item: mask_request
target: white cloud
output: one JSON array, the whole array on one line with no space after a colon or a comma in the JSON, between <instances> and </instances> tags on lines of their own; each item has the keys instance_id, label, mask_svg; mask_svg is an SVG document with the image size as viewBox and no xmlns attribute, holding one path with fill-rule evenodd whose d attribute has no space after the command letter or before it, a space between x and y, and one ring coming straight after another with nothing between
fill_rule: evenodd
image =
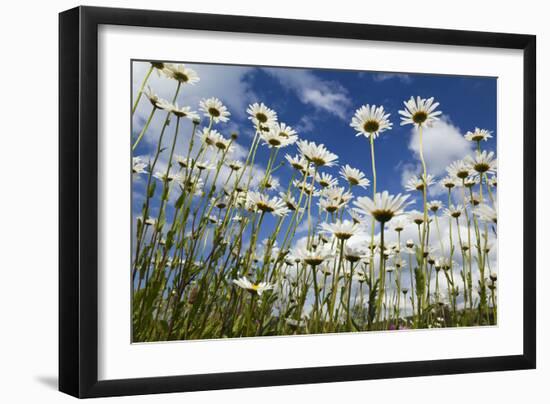
<instances>
[{"instance_id":1,"label":"white cloud","mask_svg":"<svg viewBox=\"0 0 550 404\"><path fill-rule=\"evenodd\" d=\"M314 121L311 116L306 115L301 118L295 126L294 129L298 131L300 133L305 133L310 132L315 128L315 124Z\"/></svg>"},{"instance_id":2,"label":"white cloud","mask_svg":"<svg viewBox=\"0 0 550 404\"><path fill-rule=\"evenodd\" d=\"M401 82L405 84L410 84L413 80L411 76L407 74L399 73L380 73L373 75L373 80L377 82L380 82L388 80L397 79Z\"/></svg>"},{"instance_id":3,"label":"white cloud","mask_svg":"<svg viewBox=\"0 0 550 404\"><path fill-rule=\"evenodd\" d=\"M462 159L473 152L473 144L465 139L459 128L452 123L448 117L444 116L441 120L434 123L432 127L423 128L423 151L428 173L434 175L438 180L446 174L446 167L455 160ZM421 171L419 133L414 127L411 131L411 137L408 147L414 154L417 160L415 163L406 163L402 165L401 176L403 186L409 178L415 175L419 175ZM445 189L435 186L430 189L431 196L442 193Z\"/></svg>"},{"instance_id":4,"label":"white cloud","mask_svg":"<svg viewBox=\"0 0 550 404\"><path fill-rule=\"evenodd\" d=\"M279 80L280 84L288 90L294 91L302 103L311 105L319 110L325 111L338 117L344 120L349 119L347 111L351 103L347 89L338 83L321 79L311 72L304 70L285 69L265 68L264 71Z\"/></svg>"}]
</instances>

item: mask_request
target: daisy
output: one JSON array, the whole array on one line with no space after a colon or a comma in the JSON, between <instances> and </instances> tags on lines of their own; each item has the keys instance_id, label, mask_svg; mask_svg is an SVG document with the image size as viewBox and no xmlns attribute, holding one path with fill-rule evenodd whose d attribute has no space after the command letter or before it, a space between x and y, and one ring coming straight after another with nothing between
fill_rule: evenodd
<instances>
[{"instance_id":1,"label":"daisy","mask_svg":"<svg viewBox=\"0 0 550 404\"><path fill-rule=\"evenodd\" d=\"M216 166L215 165L210 163L208 160L203 160L205 161L198 161L195 163L195 167L199 170L201 171L204 170L211 170L216 168Z\"/></svg>"},{"instance_id":2,"label":"daisy","mask_svg":"<svg viewBox=\"0 0 550 404\"><path fill-rule=\"evenodd\" d=\"M271 176L268 177L270 178L266 178L264 182L264 187L269 190L276 190L278 189L280 184L278 179Z\"/></svg>"},{"instance_id":3,"label":"daisy","mask_svg":"<svg viewBox=\"0 0 550 404\"><path fill-rule=\"evenodd\" d=\"M245 276L241 277L241 278L233 280L233 283L241 288L246 290L251 293L256 295L261 296L263 292L273 289L273 285L266 282L254 283L250 282Z\"/></svg>"},{"instance_id":4,"label":"daisy","mask_svg":"<svg viewBox=\"0 0 550 404\"><path fill-rule=\"evenodd\" d=\"M309 249L303 248L297 249L294 253L295 256L299 258L303 262L314 267L316 267L321 264L326 260L330 258L334 255L331 249L323 245L316 248Z\"/></svg>"},{"instance_id":5,"label":"daisy","mask_svg":"<svg viewBox=\"0 0 550 404\"><path fill-rule=\"evenodd\" d=\"M434 213L438 211L442 208L443 204L441 201L437 200L432 200L434 201L430 201L427 206L430 211L434 212Z\"/></svg>"},{"instance_id":6,"label":"daisy","mask_svg":"<svg viewBox=\"0 0 550 404\"><path fill-rule=\"evenodd\" d=\"M269 108L263 103L255 103L248 106L246 112L250 115L249 118L258 127L262 126L269 127L273 125L277 120L277 113L273 110Z\"/></svg>"},{"instance_id":7,"label":"daisy","mask_svg":"<svg viewBox=\"0 0 550 404\"><path fill-rule=\"evenodd\" d=\"M174 104L167 104L163 106L163 110L164 109L174 114L176 117L181 118L187 118L191 120L198 119L199 115L195 112L191 111L191 107L186 106L180 107L179 106L177 102Z\"/></svg>"},{"instance_id":8,"label":"daisy","mask_svg":"<svg viewBox=\"0 0 550 404\"><path fill-rule=\"evenodd\" d=\"M161 181L166 182L170 182L174 181L179 182L183 181L183 176L178 173L169 173L157 171L153 174L153 178L154 177Z\"/></svg>"},{"instance_id":9,"label":"daisy","mask_svg":"<svg viewBox=\"0 0 550 404\"><path fill-rule=\"evenodd\" d=\"M298 142L298 148L301 154L310 162L318 166L332 166L338 160L338 156L328 151L323 144L318 145L313 142L303 140Z\"/></svg>"},{"instance_id":10,"label":"daisy","mask_svg":"<svg viewBox=\"0 0 550 404\"><path fill-rule=\"evenodd\" d=\"M457 160L450 164L446 169L446 170L450 176L455 177L462 180L470 176L472 173L471 167L463 160Z\"/></svg>"},{"instance_id":11,"label":"daisy","mask_svg":"<svg viewBox=\"0 0 550 404\"><path fill-rule=\"evenodd\" d=\"M311 184L306 182L307 181L299 180L295 180L294 179L293 184L296 188L305 193L311 195L317 195L317 190Z\"/></svg>"},{"instance_id":12,"label":"daisy","mask_svg":"<svg viewBox=\"0 0 550 404\"><path fill-rule=\"evenodd\" d=\"M330 174L326 173L322 173L321 175L317 175L316 182L323 188L336 187L338 184L338 180L335 178Z\"/></svg>"},{"instance_id":13,"label":"daisy","mask_svg":"<svg viewBox=\"0 0 550 404\"><path fill-rule=\"evenodd\" d=\"M195 84L200 81L198 74L192 69L188 68L183 64L165 64L164 72L168 77L176 80L182 84Z\"/></svg>"},{"instance_id":14,"label":"daisy","mask_svg":"<svg viewBox=\"0 0 550 404\"><path fill-rule=\"evenodd\" d=\"M414 210L409 212L408 212L407 216L409 220L413 223L417 225L420 225L424 223L424 214L425 213ZM431 221L428 217L428 222Z\"/></svg>"},{"instance_id":15,"label":"daisy","mask_svg":"<svg viewBox=\"0 0 550 404\"><path fill-rule=\"evenodd\" d=\"M370 185L370 181L366 178L364 173L358 169L352 167L346 164L345 166L341 168L340 173L343 178L347 180L350 186L358 186L362 188L365 188Z\"/></svg>"},{"instance_id":16,"label":"daisy","mask_svg":"<svg viewBox=\"0 0 550 404\"><path fill-rule=\"evenodd\" d=\"M469 177L463 180L463 186L467 188L471 188L477 184L479 183L475 177Z\"/></svg>"},{"instance_id":17,"label":"daisy","mask_svg":"<svg viewBox=\"0 0 550 404\"><path fill-rule=\"evenodd\" d=\"M215 145L216 139L220 136L221 136L217 131L212 129L204 128L203 130L198 132L199 137L206 146L214 147Z\"/></svg>"},{"instance_id":18,"label":"daisy","mask_svg":"<svg viewBox=\"0 0 550 404\"><path fill-rule=\"evenodd\" d=\"M393 230L399 233L400 232L404 230L407 224L407 223L405 220L401 219L397 219L392 222L392 224Z\"/></svg>"},{"instance_id":19,"label":"daisy","mask_svg":"<svg viewBox=\"0 0 550 404\"><path fill-rule=\"evenodd\" d=\"M145 89L144 93L150 102L155 108L162 109L161 105L166 102L165 100L161 99L158 95L153 92L150 86L147 86L146 91Z\"/></svg>"},{"instance_id":20,"label":"daisy","mask_svg":"<svg viewBox=\"0 0 550 404\"><path fill-rule=\"evenodd\" d=\"M341 240L346 240L350 238L354 235L358 233L359 229L359 225L356 224L349 220L342 221L338 221L333 223L322 223L320 226L321 230L326 233L331 234L335 237Z\"/></svg>"},{"instance_id":21,"label":"daisy","mask_svg":"<svg viewBox=\"0 0 550 404\"><path fill-rule=\"evenodd\" d=\"M481 199L478 193L473 193L470 198L470 202L473 206L477 206L480 204L481 200Z\"/></svg>"},{"instance_id":22,"label":"daisy","mask_svg":"<svg viewBox=\"0 0 550 404\"><path fill-rule=\"evenodd\" d=\"M385 113L383 106L371 105L367 104L356 110L353 118L350 124L357 132L356 136L360 136L362 135L368 138L372 136L374 138L378 137L380 133L381 133L392 128L392 124L388 119L390 115Z\"/></svg>"},{"instance_id":23,"label":"daisy","mask_svg":"<svg viewBox=\"0 0 550 404\"><path fill-rule=\"evenodd\" d=\"M414 177L410 178L405 187L408 191L421 191L421 193L424 189L424 183L425 183L427 187L428 187L434 184L434 178L432 175L428 174L424 181L422 177Z\"/></svg>"},{"instance_id":24,"label":"daisy","mask_svg":"<svg viewBox=\"0 0 550 404\"><path fill-rule=\"evenodd\" d=\"M374 199L364 196L357 199L354 204L360 211L371 216L376 220L382 223L388 222L394 217L402 214L404 208L407 204L408 195L403 196L399 193L397 196L391 195L386 191L382 193L376 193Z\"/></svg>"},{"instance_id":25,"label":"daisy","mask_svg":"<svg viewBox=\"0 0 550 404\"><path fill-rule=\"evenodd\" d=\"M182 168L186 168L188 167L188 163L191 163L191 159L189 159L180 155L174 155L174 159L178 165Z\"/></svg>"},{"instance_id":26,"label":"daisy","mask_svg":"<svg viewBox=\"0 0 550 404\"><path fill-rule=\"evenodd\" d=\"M465 208L461 205L459 204L457 205L450 205L448 209L445 209L445 214L453 218L459 218L461 215L464 209Z\"/></svg>"},{"instance_id":27,"label":"daisy","mask_svg":"<svg viewBox=\"0 0 550 404\"><path fill-rule=\"evenodd\" d=\"M286 139L286 145L294 144L298 140L297 132L293 128L288 125L284 123L274 123L271 127L271 131L280 138Z\"/></svg>"},{"instance_id":28,"label":"daisy","mask_svg":"<svg viewBox=\"0 0 550 404\"><path fill-rule=\"evenodd\" d=\"M296 210L298 205L296 200L293 196L288 193L280 192L279 194L280 198L284 201L286 205L289 210L294 211Z\"/></svg>"},{"instance_id":29,"label":"daisy","mask_svg":"<svg viewBox=\"0 0 550 404\"><path fill-rule=\"evenodd\" d=\"M497 224L497 218L498 216L496 207L494 208L486 204L480 204L472 211L479 217L483 220L488 222L492 222L496 224Z\"/></svg>"},{"instance_id":30,"label":"daisy","mask_svg":"<svg viewBox=\"0 0 550 404\"><path fill-rule=\"evenodd\" d=\"M210 139L213 143L214 146L220 150L224 151L226 150L231 151L231 147L230 146L232 141L229 139L227 139L222 135L218 132L214 130L211 130L209 134L210 138Z\"/></svg>"},{"instance_id":31,"label":"daisy","mask_svg":"<svg viewBox=\"0 0 550 404\"><path fill-rule=\"evenodd\" d=\"M281 199L277 197L269 198L269 197L258 192L248 192L247 197L247 204L251 209L273 214L275 216L285 216L290 210L286 207L286 203Z\"/></svg>"},{"instance_id":32,"label":"daisy","mask_svg":"<svg viewBox=\"0 0 550 404\"><path fill-rule=\"evenodd\" d=\"M496 176L492 176L489 180L488 178L488 184L493 187L497 187L497 182L498 184L497 178Z\"/></svg>"},{"instance_id":33,"label":"daisy","mask_svg":"<svg viewBox=\"0 0 550 404\"><path fill-rule=\"evenodd\" d=\"M216 123L229 121L229 117L231 114L219 99L215 97L213 97L206 99L202 99L199 103L199 110L203 111L205 116L209 117L213 121Z\"/></svg>"},{"instance_id":34,"label":"daisy","mask_svg":"<svg viewBox=\"0 0 550 404\"><path fill-rule=\"evenodd\" d=\"M239 171L243 167L243 163L237 160L232 160L228 162L227 161L227 165L231 170L235 171Z\"/></svg>"},{"instance_id":35,"label":"daisy","mask_svg":"<svg viewBox=\"0 0 550 404\"><path fill-rule=\"evenodd\" d=\"M359 261L362 259L368 258L368 251L365 246L360 243L355 243L347 242L344 247L344 256L347 261L354 263Z\"/></svg>"},{"instance_id":36,"label":"daisy","mask_svg":"<svg viewBox=\"0 0 550 404\"><path fill-rule=\"evenodd\" d=\"M146 169L148 165L148 164L143 161L141 157L133 157L132 160L132 173L135 174L140 174L147 173Z\"/></svg>"},{"instance_id":37,"label":"daisy","mask_svg":"<svg viewBox=\"0 0 550 404\"><path fill-rule=\"evenodd\" d=\"M474 142L486 141L490 138L492 138L491 131L485 129L481 129L476 127L473 132L469 131L463 136L467 139L466 140Z\"/></svg>"},{"instance_id":38,"label":"daisy","mask_svg":"<svg viewBox=\"0 0 550 404\"><path fill-rule=\"evenodd\" d=\"M406 109L398 111L401 116L401 126L408 124L411 124L417 127L426 126L431 126L435 120L439 120L439 116L443 112L434 110L439 106L439 102L435 102L433 97L426 99L417 96L416 100L412 96L408 101L404 102L405 108Z\"/></svg>"},{"instance_id":39,"label":"daisy","mask_svg":"<svg viewBox=\"0 0 550 404\"><path fill-rule=\"evenodd\" d=\"M495 173L497 169L497 161L495 157L493 152L482 151L481 153L477 152L474 157L470 156L466 157L466 163L475 171L480 174L491 173Z\"/></svg>"},{"instance_id":40,"label":"daisy","mask_svg":"<svg viewBox=\"0 0 550 404\"><path fill-rule=\"evenodd\" d=\"M456 180L453 177L447 176L440 181L441 186L448 189L449 190L457 186L458 185Z\"/></svg>"},{"instance_id":41,"label":"daisy","mask_svg":"<svg viewBox=\"0 0 550 404\"><path fill-rule=\"evenodd\" d=\"M319 202L319 206L323 209L330 213L335 212L347 205L347 204L353 197L353 193L346 191L344 187L331 187L329 188L325 188L321 193L321 199Z\"/></svg>"},{"instance_id":42,"label":"daisy","mask_svg":"<svg viewBox=\"0 0 550 404\"><path fill-rule=\"evenodd\" d=\"M296 141L297 137L286 137L280 136L277 132L273 131L264 131L260 133L260 137L269 148L282 148L292 144Z\"/></svg>"},{"instance_id":43,"label":"daisy","mask_svg":"<svg viewBox=\"0 0 550 404\"><path fill-rule=\"evenodd\" d=\"M308 164L307 160L304 157L297 155L293 157L291 155L287 154L286 153L285 158L290 165L295 169L299 171L305 171Z\"/></svg>"}]
</instances>

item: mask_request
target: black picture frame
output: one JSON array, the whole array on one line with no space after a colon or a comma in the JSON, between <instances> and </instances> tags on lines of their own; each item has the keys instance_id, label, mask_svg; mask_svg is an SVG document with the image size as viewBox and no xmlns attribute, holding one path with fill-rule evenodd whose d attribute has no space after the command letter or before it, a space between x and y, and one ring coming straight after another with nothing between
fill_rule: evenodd
<instances>
[{"instance_id":1,"label":"black picture frame","mask_svg":"<svg viewBox=\"0 0 550 404\"><path fill-rule=\"evenodd\" d=\"M510 370L536 368L536 77L536 36L526 35L373 25L160 11L87 7L78 7L59 14L59 185L59 391L81 398L298 384ZM98 155L98 26L102 24L163 28L170 28L365 40L518 49L523 51L524 69L523 85L524 143L523 167L524 171L523 288L523 353L519 355L490 357L289 369L98 381L98 364Z\"/></svg>"}]
</instances>

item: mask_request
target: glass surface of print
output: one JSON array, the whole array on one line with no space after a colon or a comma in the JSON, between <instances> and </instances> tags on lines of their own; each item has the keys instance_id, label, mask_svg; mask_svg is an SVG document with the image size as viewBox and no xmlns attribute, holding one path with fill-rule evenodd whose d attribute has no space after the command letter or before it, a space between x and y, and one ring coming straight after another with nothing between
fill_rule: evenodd
<instances>
[{"instance_id":1,"label":"glass surface of print","mask_svg":"<svg viewBox=\"0 0 550 404\"><path fill-rule=\"evenodd\" d=\"M133 61L131 114L132 236L131 266L133 342L293 335L497 325L497 226L496 78L314 69Z\"/></svg>"}]
</instances>

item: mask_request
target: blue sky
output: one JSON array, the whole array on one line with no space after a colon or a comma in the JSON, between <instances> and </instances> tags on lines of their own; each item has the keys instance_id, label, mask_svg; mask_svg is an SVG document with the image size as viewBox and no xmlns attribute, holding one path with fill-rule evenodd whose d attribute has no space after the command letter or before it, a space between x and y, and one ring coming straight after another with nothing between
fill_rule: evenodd
<instances>
[{"instance_id":1,"label":"blue sky","mask_svg":"<svg viewBox=\"0 0 550 404\"><path fill-rule=\"evenodd\" d=\"M424 153L429 174L433 174L438 180L446 175L445 168L449 163L473 153L474 145L464 139L463 134L477 127L493 131L493 138L483 144L483 148L496 152L497 78L434 75L292 68L275 68L185 63L197 72L201 79L196 85L184 85L177 102L198 111L200 99L216 96L222 100L232 114L230 122L214 127L227 137L233 131L240 133L234 158L245 159L254 134L254 129L245 112L248 105L254 102L262 102L277 112L279 119L297 130L300 138L325 144L328 150L338 155L338 166L322 170L338 177L339 167L348 164L361 170L372 180L369 140L364 137L358 137L349 124L356 109L365 104L383 105L393 123L393 129L383 133L375 140L378 191L388 190L392 194L405 193L404 184L412 175L420 173L417 135L411 126L400 126L398 111L411 96L434 97L443 113L441 121L424 131ZM156 113L147 133L134 154L147 160L153 156L165 113ZM161 98L172 99L176 86L175 81L153 73L148 84ZM138 135L150 112L152 106L143 98L133 118L133 140ZM142 207L146 177L142 176L133 182L133 216L139 215ZM132 89L134 98L149 66L149 62L132 62L133 76ZM186 120L181 126L175 154L185 155L191 130L191 123ZM261 178L270 151L264 146L259 149L256 161L257 177ZM274 173L285 189L292 172L291 167L285 166ZM447 200L443 189L435 186L430 189L429 199ZM260 239L270 234L275 220L270 217L265 220ZM279 151L278 163L286 153L293 155L297 153L297 146L293 145ZM354 196L372 195L372 188L362 189L354 187ZM171 124L167 130L163 147L168 148L174 129ZM157 168L166 170L167 152L163 152ZM416 237L416 230L404 231L403 239ZM159 203L153 202L152 213L156 216ZM449 232L444 221L442 225L442 234ZM172 208L170 203L167 214L167 221L171 216ZM175 193L171 197L173 202L177 197ZM496 248L492 260L496 261Z\"/></svg>"},{"instance_id":2,"label":"blue sky","mask_svg":"<svg viewBox=\"0 0 550 404\"><path fill-rule=\"evenodd\" d=\"M462 135L476 126L493 131L494 137L483 146L496 152L496 78L419 74L396 74L376 72L291 68L271 68L225 65L186 64L200 73L201 81L193 86L184 86L178 101L180 105L188 105L197 111L200 98L216 96L226 104L232 114L230 122L216 127L221 133L227 135L234 130L240 133L239 143L246 152L253 135L253 129L244 111L250 102L262 102L277 111L280 120L297 129L301 138L325 144L330 151L337 154L341 165L348 164L364 171L368 178L372 178L369 144L366 138L356 136L349 124L355 110L365 103L381 105L390 113L393 129L382 134L375 142L378 189L396 193L404 192L403 185L411 175L419 173L419 163L411 126L400 126L398 111L410 96L433 97L441 104L439 108L443 113L443 121L425 131L425 153L429 172L439 179L444 175L444 168L447 164L468 154L473 145L463 139ZM149 131L149 140L140 144L134 155L152 155L163 114L157 114ZM171 99L176 82L152 73L149 83L162 98ZM147 62L133 62L133 90L135 94L149 65ZM150 110L150 105L142 100L134 120L134 137L141 128ZM291 170L286 166L276 173L283 184L290 176ZM268 156L267 148L262 148L256 161L260 167L264 166ZM186 146L185 137L190 127L183 128L178 147L182 154ZM296 154L296 146L290 146L279 155ZM339 167L325 170L337 176ZM139 209L140 203L135 199L133 207ZM371 190L355 192L370 195ZM431 196L438 197L436 189Z\"/></svg>"}]
</instances>

